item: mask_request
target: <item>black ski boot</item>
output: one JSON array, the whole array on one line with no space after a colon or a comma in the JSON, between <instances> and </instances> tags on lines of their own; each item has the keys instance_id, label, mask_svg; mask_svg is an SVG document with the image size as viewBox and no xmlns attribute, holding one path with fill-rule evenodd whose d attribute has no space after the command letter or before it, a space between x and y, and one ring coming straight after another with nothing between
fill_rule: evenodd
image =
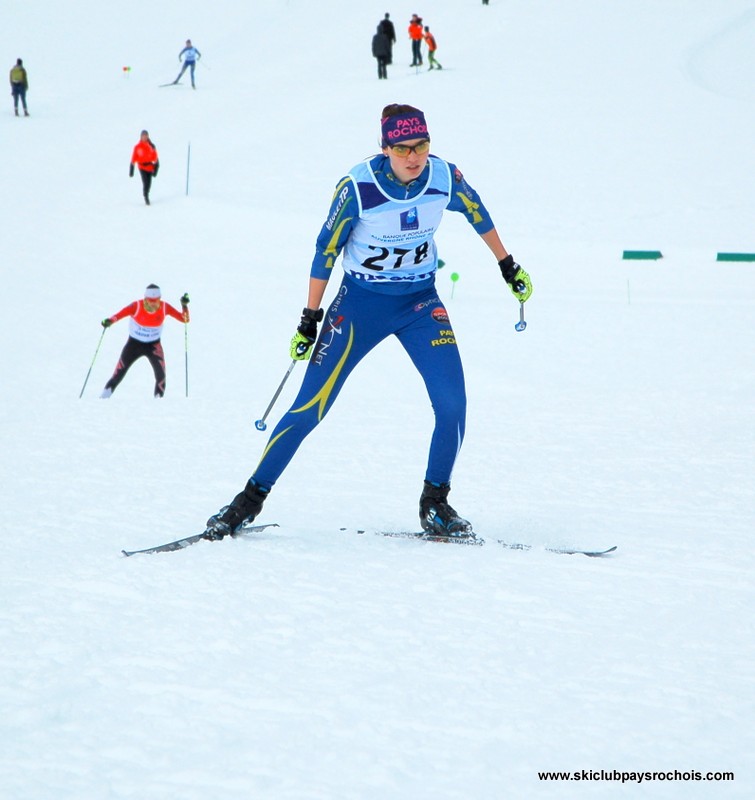
<instances>
[{"instance_id":1,"label":"black ski boot","mask_svg":"<svg viewBox=\"0 0 755 800\"><path fill-rule=\"evenodd\" d=\"M208 519L204 537L211 540L218 540L235 533L244 525L250 524L259 514L268 493L250 479L244 490L233 499L230 505L223 507L219 512Z\"/></svg>"},{"instance_id":2,"label":"black ski boot","mask_svg":"<svg viewBox=\"0 0 755 800\"><path fill-rule=\"evenodd\" d=\"M432 536L468 538L474 536L471 523L459 517L458 513L448 504L447 499L450 489L450 485L446 483L440 484L425 481L423 491L420 499L419 510L421 527L428 534Z\"/></svg>"}]
</instances>

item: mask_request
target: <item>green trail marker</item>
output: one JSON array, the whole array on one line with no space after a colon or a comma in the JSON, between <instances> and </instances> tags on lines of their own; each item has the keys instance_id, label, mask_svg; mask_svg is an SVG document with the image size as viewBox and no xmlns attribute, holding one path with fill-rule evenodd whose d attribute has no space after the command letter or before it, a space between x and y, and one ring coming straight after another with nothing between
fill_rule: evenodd
<instances>
[{"instance_id":1,"label":"green trail marker","mask_svg":"<svg viewBox=\"0 0 755 800\"><path fill-rule=\"evenodd\" d=\"M661 251L655 250L623 250L623 260L656 260L663 257Z\"/></svg>"},{"instance_id":2,"label":"green trail marker","mask_svg":"<svg viewBox=\"0 0 755 800\"><path fill-rule=\"evenodd\" d=\"M755 262L755 253L728 253L718 252L716 261L739 262Z\"/></svg>"},{"instance_id":3,"label":"green trail marker","mask_svg":"<svg viewBox=\"0 0 755 800\"><path fill-rule=\"evenodd\" d=\"M452 289L451 298L453 298L456 284L460 277L458 273L456 272L452 272L450 276L450 278L452 282Z\"/></svg>"}]
</instances>

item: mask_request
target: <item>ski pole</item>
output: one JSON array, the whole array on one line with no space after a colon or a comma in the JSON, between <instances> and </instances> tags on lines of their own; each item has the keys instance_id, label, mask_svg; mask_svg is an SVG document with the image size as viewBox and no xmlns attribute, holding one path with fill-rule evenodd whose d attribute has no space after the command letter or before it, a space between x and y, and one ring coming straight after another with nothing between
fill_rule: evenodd
<instances>
[{"instance_id":1,"label":"ski pole","mask_svg":"<svg viewBox=\"0 0 755 800\"><path fill-rule=\"evenodd\" d=\"M255 420L255 426L258 431L266 431L267 426L265 421L272 408L280 394L296 363L296 360L292 360L291 364L285 374L282 380L274 394L270 402L261 419Z\"/></svg>"},{"instance_id":2,"label":"ski pole","mask_svg":"<svg viewBox=\"0 0 755 800\"><path fill-rule=\"evenodd\" d=\"M519 321L515 325L515 330L518 332L524 331L527 325L527 324L524 318L524 302L520 300L520 312Z\"/></svg>"},{"instance_id":3,"label":"ski pole","mask_svg":"<svg viewBox=\"0 0 755 800\"><path fill-rule=\"evenodd\" d=\"M189 390L188 367L188 322L184 321L185 329L185 395L188 399Z\"/></svg>"},{"instance_id":4,"label":"ski pole","mask_svg":"<svg viewBox=\"0 0 755 800\"><path fill-rule=\"evenodd\" d=\"M189 181L190 169L191 149L191 145L189 141L188 145L187 154L186 179L186 196L190 195L189 194Z\"/></svg>"},{"instance_id":5,"label":"ski pole","mask_svg":"<svg viewBox=\"0 0 755 800\"><path fill-rule=\"evenodd\" d=\"M97 356L107 328L103 328L103 330L100 338L87 374L79 396L79 400L82 397L88 381Z\"/></svg>"},{"instance_id":6,"label":"ski pole","mask_svg":"<svg viewBox=\"0 0 755 800\"><path fill-rule=\"evenodd\" d=\"M190 300L188 292L184 292L180 300L183 313L184 327L185 355L185 395L188 399L189 391L188 364L188 305Z\"/></svg>"}]
</instances>

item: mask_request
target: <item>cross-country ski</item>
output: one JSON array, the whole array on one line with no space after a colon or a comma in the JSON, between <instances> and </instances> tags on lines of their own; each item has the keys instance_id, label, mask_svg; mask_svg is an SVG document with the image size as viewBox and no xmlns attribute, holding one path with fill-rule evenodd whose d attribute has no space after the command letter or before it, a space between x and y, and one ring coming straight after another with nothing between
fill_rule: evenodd
<instances>
[{"instance_id":1,"label":"cross-country ski","mask_svg":"<svg viewBox=\"0 0 755 800\"><path fill-rule=\"evenodd\" d=\"M481 546L486 544L487 540L473 532L457 535L443 536L431 534L424 531L380 530L369 531L365 529L355 529L351 532L359 534L371 533L375 535L392 538L402 538L428 542L472 546ZM582 555L590 557L599 557L609 555L617 550L617 546L601 549L587 549L568 547L546 546L539 547L529 544L507 542L500 539L492 539L495 543L507 549L526 551L541 549L546 552L568 555ZM341 528L340 531L351 531L347 528Z\"/></svg>"},{"instance_id":2,"label":"cross-country ski","mask_svg":"<svg viewBox=\"0 0 755 800\"><path fill-rule=\"evenodd\" d=\"M134 555L170 552L183 549L204 540L211 541L204 531L202 534L196 534L163 544L138 550L121 550L123 555L129 557ZM261 532L268 528L275 527L279 527L277 523L267 523L269 524L254 525L243 527L231 536L238 536Z\"/></svg>"}]
</instances>

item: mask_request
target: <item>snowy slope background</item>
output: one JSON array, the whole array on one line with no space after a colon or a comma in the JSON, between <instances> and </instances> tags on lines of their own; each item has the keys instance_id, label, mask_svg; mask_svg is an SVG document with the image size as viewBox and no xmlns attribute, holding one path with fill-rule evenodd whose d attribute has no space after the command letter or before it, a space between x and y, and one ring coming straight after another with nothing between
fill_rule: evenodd
<instances>
[{"instance_id":1,"label":"snowy slope background","mask_svg":"<svg viewBox=\"0 0 755 800\"><path fill-rule=\"evenodd\" d=\"M29 119L12 117L10 97L0 114L2 251L0 661L0 796L14 800L137 798L141 800L520 798L724 798L753 796L753 561L755 432L753 354L755 265L716 263L716 251L755 251L755 7L744 0L491 1L434 0L425 7L340 0L99 4L6 2L0 44L7 69L21 56L30 72ZM465 362L469 398L468 433L454 476L452 502L484 535L532 543L530 552L444 546L352 535L339 528L414 528L432 421L425 390L399 345L388 341L358 368L329 416L306 442L273 492L261 519L282 526L255 539L202 544L178 553L124 559L119 552L193 533L243 486L267 439L253 428L288 366L288 344L304 301L313 245L338 177L377 148L379 111L388 102L411 102L427 111L435 153L456 162L487 203L508 248L534 278L526 333L514 332L517 308L486 248L457 214L447 216L437 242L447 266L438 276ZM124 322L106 332L83 400L77 399L101 333L99 321L136 298L154 280L172 303L188 290L193 318L188 331L189 397L184 396L184 328L167 321L168 395L156 403L148 364L139 362L109 402L97 399L127 336ZM734 782L541 782L539 770L733 771ZM145 126L158 146L162 167L147 209L127 171L132 146ZM442 73L411 70L404 29L416 10L437 36ZM388 81L377 81L369 40L387 9L400 32ZM203 51L197 87L157 88L177 75L176 56L187 36ZM548 554L542 545L614 546L618 554L604 561ZM622 262L623 249L661 249L659 262ZM290 403L304 367L297 367L270 421ZM185 194L188 143L191 147L190 195Z\"/></svg>"}]
</instances>

